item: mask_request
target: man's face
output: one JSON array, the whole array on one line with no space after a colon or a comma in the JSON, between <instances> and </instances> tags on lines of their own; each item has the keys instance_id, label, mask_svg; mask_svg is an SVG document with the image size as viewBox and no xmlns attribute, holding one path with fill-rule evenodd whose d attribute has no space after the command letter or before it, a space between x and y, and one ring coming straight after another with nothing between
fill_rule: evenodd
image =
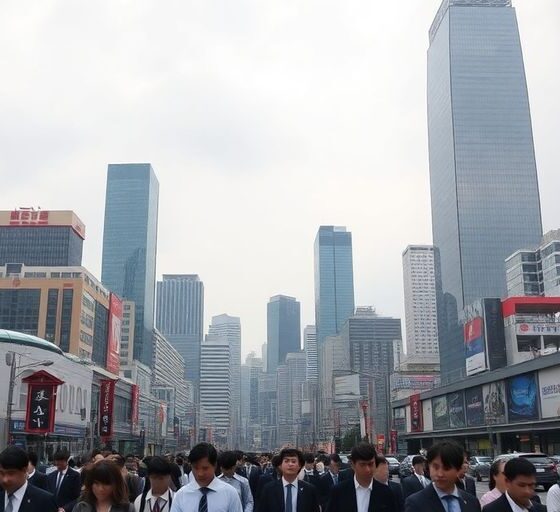
<instances>
[{"instance_id":1,"label":"man's face","mask_svg":"<svg viewBox=\"0 0 560 512\"><path fill-rule=\"evenodd\" d=\"M65 471L68 466L68 462L69 461L61 459L63 460L55 460L54 463L58 471Z\"/></svg>"},{"instance_id":2,"label":"man's face","mask_svg":"<svg viewBox=\"0 0 560 512\"><path fill-rule=\"evenodd\" d=\"M232 478L235 473L236 467L237 466L233 466L233 467L227 469L222 467L221 470L223 474L227 477Z\"/></svg>"},{"instance_id":3,"label":"man's face","mask_svg":"<svg viewBox=\"0 0 560 512\"><path fill-rule=\"evenodd\" d=\"M170 485L171 479L170 475L150 475L149 478L151 486L152 493L160 496L166 492Z\"/></svg>"},{"instance_id":4,"label":"man's face","mask_svg":"<svg viewBox=\"0 0 560 512\"><path fill-rule=\"evenodd\" d=\"M192 464L192 471L199 486L203 487L207 487L211 483L215 476L215 472L216 466L211 464L208 460L208 458L204 458Z\"/></svg>"},{"instance_id":5,"label":"man's face","mask_svg":"<svg viewBox=\"0 0 560 512\"><path fill-rule=\"evenodd\" d=\"M384 483L388 482L389 478L389 468L387 463L380 463L376 468L374 477L378 481Z\"/></svg>"},{"instance_id":6,"label":"man's face","mask_svg":"<svg viewBox=\"0 0 560 512\"><path fill-rule=\"evenodd\" d=\"M415 465L414 466L414 470L416 474L424 476L424 465L423 463L419 463Z\"/></svg>"},{"instance_id":7,"label":"man's face","mask_svg":"<svg viewBox=\"0 0 560 512\"><path fill-rule=\"evenodd\" d=\"M460 470L452 467L446 468L443 464L440 457L438 456L429 464L430 476L434 484L439 489L443 491L450 492L454 489L458 476Z\"/></svg>"},{"instance_id":8,"label":"man's face","mask_svg":"<svg viewBox=\"0 0 560 512\"><path fill-rule=\"evenodd\" d=\"M314 463L312 462L306 462L305 465L305 469L308 470L313 470L314 466Z\"/></svg>"},{"instance_id":9,"label":"man's face","mask_svg":"<svg viewBox=\"0 0 560 512\"><path fill-rule=\"evenodd\" d=\"M0 485L4 490L7 494L11 494L24 485L27 480L27 467L20 469L5 469L0 465Z\"/></svg>"},{"instance_id":10,"label":"man's face","mask_svg":"<svg viewBox=\"0 0 560 512\"><path fill-rule=\"evenodd\" d=\"M375 460L376 459L372 459L368 461L359 460L355 462L352 462L352 467L354 471L356 479L362 486L366 487L370 484L373 479L376 467Z\"/></svg>"},{"instance_id":11,"label":"man's face","mask_svg":"<svg viewBox=\"0 0 560 512\"><path fill-rule=\"evenodd\" d=\"M280 468L283 476L286 480L291 481L297 476L301 468L299 460L297 456L287 456L283 458Z\"/></svg>"},{"instance_id":12,"label":"man's face","mask_svg":"<svg viewBox=\"0 0 560 512\"><path fill-rule=\"evenodd\" d=\"M512 480L505 479L507 491L511 498L521 507L528 507L530 499L535 493L536 481L536 476L527 476L519 475Z\"/></svg>"},{"instance_id":13,"label":"man's face","mask_svg":"<svg viewBox=\"0 0 560 512\"><path fill-rule=\"evenodd\" d=\"M331 461L329 467L329 471L330 469L331 473L336 475L339 473L340 469L340 465L336 462Z\"/></svg>"}]
</instances>

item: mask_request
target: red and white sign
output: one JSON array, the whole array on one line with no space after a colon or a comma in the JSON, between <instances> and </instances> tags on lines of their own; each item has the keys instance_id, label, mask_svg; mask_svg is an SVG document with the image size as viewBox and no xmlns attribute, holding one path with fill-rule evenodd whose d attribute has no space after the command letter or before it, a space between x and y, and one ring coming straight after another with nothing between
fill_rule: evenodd
<instances>
[{"instance_id":1,"label":"red and white sign","mask_svg":"<svg viewBox=\"0 0 560 512\"><path fill-rule=\"evenodd\" d=\"M525 323L517 324L516 333L519 335L527 335L531 336L548 335L560 335L560 323L546 323Z\"/></svg>"},{"instance_id":2,"label":"red and white sign","mask_svg":"<svg viewBox=\"0 0 560 512\"><path fill-rule=\"evenodd\" d=\"M100 437L104 440L111 438L113 431L113 417L114 397L116 380L106 379L100 381L100 395L99 428Z\"/></svg>"},{"instance_id":3,"label":"red and white sign","mask_svg":"<svg viewBox=\"0 0 560 512\"><path fill-rule=\"evenodd\" d=\"M49 211L21 210L16 210L11 212L10 213L10 218L9 225L21 226L32 225L49 225Z\"/></svg>"},{"instance_id":4,"label":"red and white sign","mask_svg":"<svg viewBox=\"0 0 560 512\"><path fill-rule=\"evenodd\" d=\"M383 434L377 434L376 438L377 444L377 450L380 452L384 453L385 451L385 435Z\"/></svg>"},{"instance_id":5,"label":"red and white sign","mask_svg":"<svg viewBox=\"0 0 560 512\"><path fill-rule=\"evenodd\" d=\"M115 294L111 293L110 297L108 331L108 338L106 360L106 366L107 370L116 375L119 375L120 363L120 349L123 307L122 300L117 296Z\"/></svg>"},{"instance_id":6,"label":"red and white sign","mask_svg":"<svg viewBox=\"0 0 560 512\"><path fill-rule=\"evenodd\" d=\"M64 382L43 370L41 370L21 380L28 385L26 414L25 423L25 432L33 434L46 434L54 431L56 409L55 409L57 390L58 386L64 384Z\"/></svg>"},{"instance_id":7,"label":"red and white sign","mask_svg":"<svg viewBox=\"0 0 560 512\"><path fill-rule=\"evenodd\" d=\"M419 393L414 395L410 396L410 400L411 422L411 432L423 432L423 409Z\"/></svg>"},{"instance_id":8,"label":"red and white sign","mask_svg":"<svg viewBox=\"0 0 560 512\"><path fill-rule=\"evenodd\" d=\"M138 435L139 433L139 386L135 384L131 386L131 418L132 434Z\"/></svg>"}]
</instances>

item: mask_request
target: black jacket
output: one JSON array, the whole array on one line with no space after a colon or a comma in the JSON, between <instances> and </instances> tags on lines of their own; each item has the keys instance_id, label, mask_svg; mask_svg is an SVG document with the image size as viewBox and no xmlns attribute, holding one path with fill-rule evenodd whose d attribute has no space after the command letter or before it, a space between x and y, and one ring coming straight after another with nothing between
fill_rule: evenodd
<instances>
[{"instance_id":1,"label":"black jacket","mask_svg":"<svg viewBox=\"0 0 560 512\"><path fill-rule=\"evenodd\" d=\"M388 483L389 488L391 491L395 500L395 503L397 508L397 512L404 512L404 497L403 492L401 486L397 483L389 480Z\"/></svg>"},{"instance_id":2,"label":"black jacket","mask_svg":"<svg viewBox=\"0 0 560 512\"><path fill-rule=\"evenodd\" d=\"M32 485L28 485L18 512L57 512L57 507L53 495L46 491ZM0 512L4 512L5 500L5 491L0 488Z\"/></svg>"},{"instance_id":3,"label":"black jacket","mask_svg":"<svg viewBox=\"0 0 560 512\"><path fill-rule=\"evenodd\" d=\"M476 497L477 496L476 491L476 484L475 479L469 476L470 475L465 475L464 480L466 485L464 485L462 481L458 480L456 485L459 489L464 491Z\"/></svg>"},{"instance_id":4,"label":"black jacket","mask_svg":"<svg viewBox=\"0 0 560 512\"><path fill-rule=\"evenodd\" d=\"M414 474L413 474L401 480L401 486L403 491L404 499L411 495L424 489L424 488L418 477Z\"/></svg>"},{"instance_id":5,"label":"black jacket","mask_svg":"<svg viewBox=\"0 0 560 512\"><path fill-rule=\"evenodd\" d=\"M59 472L55 471L47 475L49 487L49 492L53 494L58 507L64 508L67 504L75 500L80 496L81 490L81 480L80 473L68 467L67 472L62 481L57 494L56 489L57 480Z\"/></svg>"},{"instance_id":6,"label":"black jacket","mask_svg":"<svg viewBox=\"0 0 560 512\"><path fill-rule=\"evenodd\" d=\"M248 472L248 476L249 484L254 500L256 499L258 486L260 478L262 474L261 469L259 466L252 465Z\"/></svg>"},{"instance_id":7,"label":"black jacket","mask_svg":"<svg viewBox=\"0 0 560 512\"><path fill-rule=\"evenodd\" d=\"M284 512L285 508L284 497L284 491L282 479L270 482L264 487L260 500L256 507L256 512ZM318 495L314 486L304 481L297 480L293 483L298 487L297 504L297 512L320 512L320 507Z\"/></svg>"},{"instance_id":8,"label":"black jacket","mask_svg":"<svg viewBox=\"0 0 560 512\"><path fill-rule=\"evenodd\" d=\"M501 497L492 502L488 504L483 508L483 512L512 512L512 509L509 503L505 494L504 493ZM546 507L538 503L532 502L531 512L546 512Z\"/></svg>"},{"instance_id":9,"label":"black jacket","mask_svg":"<svg viewBox=\"0 0 560 512\"><path fill-rule=\"evenodd\" d=\"M28 478L28 483L33 485L38 488L42 489L49 492L48 478L46 474L35 470L35 471L32 477Z\"/></svg>"},{"instance_id":10,"label":"black jacket","mask_svg":"<svg viewBox=\"0 0 560 512\"><path fill-rule=\"evenodd\" d=\"M421 512L425 511L434 512L445 512L445 509L441 501L434 488L433 483L422 490L408 497L405 502L405 512ZM458 491L460 499L459 501L461 510L461 512L480 512L481 509L479 501L471 495L459 489Z\"/></svg>"},{"instance_id":11,"label":"black jacket","mask_svg":"<svg viewBox=\"0 0 560 512\"><path fill-rule=\"evenodd\" d=\"M326 512L357 512L357 503L354 479L347 479L332 488L328 501ZM371 493L368 510L371 512L397 512L395 499L391 491L388 486L373 480Z\"/></svg>"},{"instance_id":12,"label":"black jacket","mask_svg":"<svg viewBox=\"0 0 560 512\"><path fill-rule=\"evenodd\" d=\"M319 486L319 496L321 504L324 508L324 506L328 500L331 490L335 485L331 474L328 470L325 474L320 477ZM340 481L340 473L339 475L339 483Z\"/></svg>"}]
</instances>

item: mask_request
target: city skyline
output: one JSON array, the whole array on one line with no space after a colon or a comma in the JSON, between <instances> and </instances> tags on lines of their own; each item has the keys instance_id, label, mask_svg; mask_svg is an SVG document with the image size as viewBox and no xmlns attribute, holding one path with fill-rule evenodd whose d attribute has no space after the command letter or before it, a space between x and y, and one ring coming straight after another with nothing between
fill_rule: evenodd
<instances>
[{"instance_id":1,"label":"city skyline","mask_svg":"<svg viewBox=\"0 0 560 512\"><path fill-rule=\"evenodd\" d=\"M6 185L7 209L25 206L74 210L88 228L82 264L100 279L105 173L107 163L150 161L157 172L161 187L157 279L164 273L197 273L203 277L207 290L205 326L212 315L225 311L240 317L244 327L243 354L259 349L266 336L266 302L270 296L286 293L296 296L302 305L302 325L314 324L312 254L311 242L319 224L345 225L353 234L356 305L374 305L381 314L404 318L400 253L409 244L431 244L425 110L425 55L428 45L426 32L441 2L403 2L393 6L360 6L362 16L350 16L350 10L325 11L318 31L343 18L340 54L358 54L349 64L360 74L353 80L338 51L335 55L338 79L315 100L308 93L318 90L318 83L331 81L332 61L316 63L310 75L303 70L317 49L303 36L316 10L310 5L295 28L299 40L281 54L273 53L274 42L285 41L283 32L293 19L272 5L281 20L279 31L264 39L264 52L272 52L271 63L255 78L264 88L253 104L247 101L239 76L228 70L227 85L236 85L233 95L224 97L225 117L202 124L211 100L219 97L215 74L200 75L209 92L188 90L202 107L198 111L169 83L182 76L181 62L164 61L160 80L134 65L121 69L102 42L87 65L77 66L77 76L99 76L88 86L79 81L58 104L56 117L50 108L62 89L54 76L66 77L66 58L36 57L49 67L30 70L18 53L30 51L41 56L42 35L56 25L58 15L45 8L40 17L26 21L15 7L0 21L9 45L9 63L16 68L6 81L0 106L6 113L11 132L5 134L4 168L18 170L15 179ZM553 199L560 179L555 173L556 150L554 136L558 131L560 104L554 92L559 86L559 77L549 66L560 40L554 29L560 6L551 1L538 4L520 0L513 2L517 10L531 105L545 231L559 227L560 207ZM244 133L236 140L235 114L242 111L252 129L259 129L262 152L253 151L245 158L234 147L248 148ZM72 36L78 53L89 45L88 33L111 33L113 21L103 22L86 8L92 22L84 25L84 38ZM286 95L280 112L264 107L280 92L272 85L283 63L290 63L288 79L279 83ZM164 123L158 113L170 109L166 101L153 103L166 92L179 101L179 109ZM323 111L326 103L348 113L337 128ZM210 62L219 64L222 57L216 47L202 43L198 56L210 52ZM47 68L52 79L45 75L42 90L28 90L22 83L36 83ZM260 54L249 53L240 68L253 70ZM114 76L89 72L89 65L105 65ZM160 53L154 49L148 56L147 70L154 70ZM398 63L399 73L384 73L384 82L374 79L380 68L390 70ZM213 11L195 20L214 28ZM227 151L211 134L225 120L225 131L218 131ZM302 132L290 133L298 123L297 112L302 116ZM264 37L254 26L244 27L250 35ZM400 43L390 50L383 41L397 39ZM148 124L165 128L162 138ZM177 145L168 136L178 127ZM193 124L181 124L178 118L194 118ZM386 19L399 19L399 23L384 27ZM149 8L136 19L155 15ZM349 90L361 108L347 100ZM38 151L21 151L32 142ZM320 125L336 130L332 138ZM84 111L76 122L76 104ZM156 31L164 20L156 14ZM329 42L321 31L320 44ZM292 84L304 81L302 91ZM43 119L31 127L29 119ZM136 36L134 20L129 29ZM55 55L50 45L43 50ZM296 213L287 217L291 205ZM122 40L115 45L124 51ZM142 115L139 105L147 105ZM371 119L382 119L378 126ZM113 95L122 105L110 100Z\"/></svg>"}]
</instances>

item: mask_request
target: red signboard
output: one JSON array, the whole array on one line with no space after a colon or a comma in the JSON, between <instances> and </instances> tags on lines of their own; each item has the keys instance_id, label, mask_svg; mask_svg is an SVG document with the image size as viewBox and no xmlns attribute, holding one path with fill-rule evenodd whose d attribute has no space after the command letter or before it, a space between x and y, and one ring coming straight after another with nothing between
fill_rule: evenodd
<instances>
[{"instance_id":1,"label":"red signboard","mask_svg":"<svg viewBox=\"0 0 560 512\"><path fill-rule=\"evenodd\" d=\"M477 317L472 320L466 323L464 327L464 342L468 343L481 337L483 333L483 320L481 317Z\"/></svg>"},{"instance_id":2,"label":"red signboard","mask_svg":"<svg viewBox=\"0 0 560 512\"><path fill-rule=\"evenodd\" d=\"M100 381L100 400L99 423L99 432L101 439L106 440L112 436L113 430L113 416L114 396L116 380L106 379Z\"/></svg>"},{"instance_id":3,"label":"red signboard","mask_svg":"<svg viewBox=\"0 0 560 512\"><path fill-rule=\"evenodd\" d=\"M22 226L29 225L49 225L49 211L20 210L16 210L11 212L10 213L10 219L9 224L12 225Z\"/></svg>"},{"instance_id":4,"label":"red signboard","mask_svg":"<svg viewBox=\"0 0 560 512\"><path fill-rule=\"evenodd\" d=\"M58 386L64 383L64 382L45 371L41 370L21 380L28 384L27 403L25 425L25 431L34 434L45 434L54 431L55 419L56 391Z\"/></svg>"},{"instance_id":5,"label":"red signboard","mask_svg":"<svg viewBox=\"0 0 560 512\"><path fill-rule=\"evenodd\" d=\"M391 430L391 452L392 454L396 454L398 450L398 432L395 430Z\"/></svg>"},{"instance_id":6,"label":"red signboard","mask_svg":"<svg viewBox=\"0 0 560 512\"><path fill-rule=\"evenodd\" d=\"M122 301L119 297L112 293L110 296L109 313L108 332L107 334L108 338L106 360L106 366L107 370L116 375L119 375L120 363L120 351L121 331L123 311L123 306Z\"/></svg>"},{"instance_id":7,"label":"red signboard","mask_svg":"<svg viewBox=\"0 0 560 512\"><path fill-rule=\"evenodd\" d=\"M419 432L423 431L423 416L422 405L419 393L414 395L410 396L411 425L411 432Z\"/></svg>"},{"instance_id":8,"label":"red signboard","mask_svg":"<svg viewBox=\"0 0 560 512\"><path fill-rule=\"evenodd\" d=\"M132 433L138 435L139 433L139 389L138 385L131 385L131 419Z\"/></svg>"},{"instance_id":9,"label":"red signboard","mask_svg":"<svg viewBox=\"0 0 560 512\"><path fill-rule=\"evenodd\" d=\"M385 450L385 435L383 434L377 434L376 438L377 442L377 450L381 452L384 452Z\"/></svg>"}]
</instances>

